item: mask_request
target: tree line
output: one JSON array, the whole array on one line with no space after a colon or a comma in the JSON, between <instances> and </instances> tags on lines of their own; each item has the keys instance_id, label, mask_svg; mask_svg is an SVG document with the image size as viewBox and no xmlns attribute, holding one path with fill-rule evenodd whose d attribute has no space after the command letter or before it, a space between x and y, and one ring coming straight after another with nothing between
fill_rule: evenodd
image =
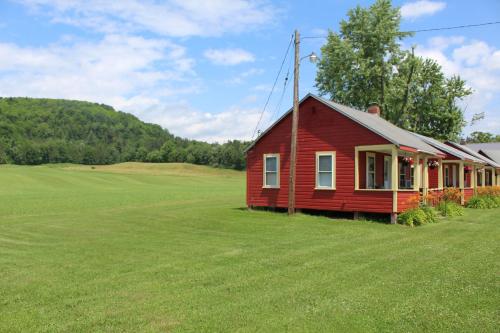
<instances>
[{"instance_id":1,"label":"tree line","mask_svg":"<svg viewBox=\"0 0 500 333\"><path fill-rule=\"evenodd\" d=\"M109 106L95 103L57 99L21 98L0 98L0 163L9 163L25 165L35 165L49 163L110 164L129 161L152 162L182 162L241 170L245 168L244 150L248 142L234 140L223 144L209 143L181 138L173 135L158 125L144 123L133 115L115 110Z\"/></svg>"}]
</instances>

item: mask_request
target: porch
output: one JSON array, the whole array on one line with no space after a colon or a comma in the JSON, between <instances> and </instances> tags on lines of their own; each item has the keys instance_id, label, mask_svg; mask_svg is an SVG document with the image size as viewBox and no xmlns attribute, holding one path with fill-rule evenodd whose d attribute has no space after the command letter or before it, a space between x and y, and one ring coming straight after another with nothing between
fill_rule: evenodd
<instances>
[{"instance_id":1,"label":"porch","mask_svg":"<svg viewBox=\"0 0 500 333\"><path fill-rule=\"evenodd\" d=\"M402 211L409 207L408 201L417 194L426 195L429 189L429 181L435 178L431 179L429 169L436 170L434 173L436 177L435 181L437 188L442 189L442 168L441 157L429 154L419 152L409 147L398 146L391 144L385 145L375 145L359 146L355 147L355 191L391 191L393 194L393 205L392 214L395 219L397 213Z\"/></svg>"}]
</instances>

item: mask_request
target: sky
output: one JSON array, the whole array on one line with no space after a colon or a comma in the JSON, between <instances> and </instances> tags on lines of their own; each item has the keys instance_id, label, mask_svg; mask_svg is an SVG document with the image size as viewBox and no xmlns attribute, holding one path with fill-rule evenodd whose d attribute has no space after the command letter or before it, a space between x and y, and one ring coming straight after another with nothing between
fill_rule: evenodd
<instances>
[{"instance_id":1,"label":"sky","mask_svg":"<svg viewBox=\"0 0 500 333\"><path fill-rule=\"evenodd\" d=\"M256 130L263 130L291 107L293 71L291 52L284 62L283 69L266 109L264 108L294 30L298 29L302 36L325 36L328 30L338 31L340 21L346 18L347 11L356 5L369 6L374 1L357 1L335 0L330 1L164 0L122 0L118 1L96 0L0 0L0 96L20 96L75 99L108 104L119 110L131 113L144 121L161 125L175 135L212 142L222 142L233 139L251 139ZM437 60L447 77L458 73L475 93L461 103L467 123L464 134L479 130L500 134L500 24L482 27L419 33L403 42L405 49L416 45L416 54ZM401 29L406 31L496 21L500 21L500 1L414 0L401 1L393 0L394 5L401 7L402 18ZM315 86L316 65L302 60L300 70L299 94L317 93ZM300 49L302 57L314 52L320 56L324 38L302 39ZM471 125L472 115L483 112L484 119ZM284 90L287 73L290 81Z\"/></svg>"}]
</instances>

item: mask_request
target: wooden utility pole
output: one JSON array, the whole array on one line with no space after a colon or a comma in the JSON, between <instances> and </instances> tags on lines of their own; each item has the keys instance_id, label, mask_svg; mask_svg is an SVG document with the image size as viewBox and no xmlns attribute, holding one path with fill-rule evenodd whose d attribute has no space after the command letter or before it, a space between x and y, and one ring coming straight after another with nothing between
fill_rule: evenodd
<instances>
[{"instance_id":1,"label":"wooden utility pole","mask_svg":"<svg viewBox=\"0 0 500 333\"><path fill-rule=\"evenodd\" d=\"M295 213L295 191L296 169L297 140L297 138L299 115L299 91L298 87L299 81L299 69L300 59L299 55L300 37L298 30L295 30L295 38L294 42L295 50L294 73L294 81L293 104L291 139L291 144L289 176L289 184L288 207L288 214L291 215Z\"/></svg>"}]
</instances>

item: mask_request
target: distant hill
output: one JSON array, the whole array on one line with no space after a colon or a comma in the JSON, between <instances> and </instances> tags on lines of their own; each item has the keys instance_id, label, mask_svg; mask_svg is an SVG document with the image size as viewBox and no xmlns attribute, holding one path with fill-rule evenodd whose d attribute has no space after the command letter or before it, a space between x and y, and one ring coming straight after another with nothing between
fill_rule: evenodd
<instances>
[{"instance_id":1,"label":"distant hill","mask_svg":"<svg viewBox=\"0 0 500 333\"><path fill-rule=\"evenodd\" d=\"M88 102L57 99L23 98L8 98L0 98L0 163L27 164L31 165L51 163L110 164L131 161L154 162L184 162L240 169L244 168L243 150L246 144L239 141L231 141L223 145L213 144L176 137L158 125L145 123L133 115L115 110L107 105Z\"/></svg>"}]
</instances>

